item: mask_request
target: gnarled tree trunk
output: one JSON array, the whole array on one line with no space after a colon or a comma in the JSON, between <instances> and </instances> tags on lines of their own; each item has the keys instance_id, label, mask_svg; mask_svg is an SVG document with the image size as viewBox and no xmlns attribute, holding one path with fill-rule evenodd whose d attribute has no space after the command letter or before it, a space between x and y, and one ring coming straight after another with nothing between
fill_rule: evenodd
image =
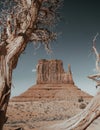
<instances>
[{"instance_id":1,"label":"gnarled tree trunk","mask_svg":"<svg viewBox=\"0 0 100 130\"><path fill-rule=\"evenodd\" d=\"M25 25L24 31L20 34L19 35L14 37L12 33L10 36L8 31L8 39L6 40L7 44L8 45L5 45L6 43L2 46L1 45L0 52L0 130L2 130L3 126L7 119L6 116L6 112L9 100L11 88L12 80L12 74L13 70L16 66L17 64L18 58L22 52L25 48L27 43L28 42L32 32L34 28L34 24L35 24L39 8L40 8L40 5L34 3L30 9L31 16L31 20L29 21L30 23L27 27L27 29ZM8 29L9 31L9 27L8 25ZM24 22L23 24L25 24ZM42 3L42 0L41 1ZM24 28L24 25L23 26Z\"/></svg>"},{"instance_id":2,"label":"gnarled tree trunk","mask_svg":"<svg viewBox=\"0 0 100 130\"><path fill-rule=\"evenodd\" d=\"M5 123L6 119L5 115L6 111L9 98L10 94L10 89L11 85L9 84L8 86L7 81L8 76L6 74L6 64L5 57L6 56L2 55L0 57L0 129L2 130L3 124Z\"/></svg>"},{"instance_id":3,"label":"gnarled tree trunk","mask_svg":"<svg viewBox=\"0 0 100 130\"><path fill-rule=\"evenodd\" d=\"M0 130L2 130L2 128L7 119L6 116L6 112L9 100L11 88L12 80L12 72L15 67L16 67L17 63L18 57L25 47L24 40L25 39L21 36L17 38L16 37L16 41L14 38L14 41L12 43L12 48L7 47L7 51L5 51L5 55L4 52L4 51L3 49L3 54L0 55ZM6 50L6 48L4 48L5 50ZM8 50L11 49L10 51ZM15 43L15 47L14 45Z\"/></svg>"},{"instance_id":4,"label":"gnarled tree trunk","mask_svg":"<svg viewBox=\"0 0 100 130\"><path fill-rule=\"evenodd\" d=\"M0 5L0 130L2 130L3 126L6 121L6 112L9 100L11 88L12 80L12 73L14 68L16 68L17 62L20 55L25 48L28 42L40 43L44 43L43 44L47 50L48 51L50 51L49 44L52 40L56 39L56 33L52 32L50 27L56 23L59 18L58 11L57 11L62 4L62 0L5 0L1 0ZM5 5L6 2L10 3L8 4L10 5Z\"/></svg>"}]
</instances>

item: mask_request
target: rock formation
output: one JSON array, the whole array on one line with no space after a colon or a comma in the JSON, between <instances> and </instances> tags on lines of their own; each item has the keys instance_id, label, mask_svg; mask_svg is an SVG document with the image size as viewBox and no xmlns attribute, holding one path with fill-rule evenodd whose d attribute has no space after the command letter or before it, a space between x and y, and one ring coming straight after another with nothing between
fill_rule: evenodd
<instances>
[{"instance_id":1,"label":"rock formation","mask_svg":"<svg viewBox=\"0 0 100 130\"><path fill-rule=\"evenodd\" d=\"M63 68L63 64L61 60L48 60L42 59L44 60L40 60L37 66L37 84L47 84L45 83L49 84L53 83L51 84L58 84L58 83L60 84L65 83L70 84L74 84L72 77L72 75L70 65L68 65L68 72L65 72Z\"/></svg>"},{"instance_id":2,"label":"rock formation","mask_svg":"<svg viewBox=\"0 0 100 130\"><path fill-rule=\"evenodd\" d=\"M7 127L10 126L14 127L14 125L17 126L21 127L20 121L21 122L23 122L22 125L25 126L31 127L32 129L33 130L34 126L33 127L34 121L47 121L62 120L66 118L69 118L75 115L79 112L83 110L91 100L92 96L80 90L75 84L72 77L71 67L72 66L68 65L68 70L66 73L63 67L63 64L61 60L47 60L43 59L38 62L37 69L37 78L36 85L34 85L31 87L26 91L20 95L12 98L9 104L7 114L9 118ZM26 130L29 128L25 129Z\"/></svg>"},{"instance_id":3,"label":"rock formation","mask_svg":"<svg viewBox=\"0 0 100 130\"><path fill-rule=\"evenodd\" d=\"M67 99L67 100L71 98L73 100L79 97L83 97L87 99L89 98L90 100L91 96L86 93L82 91L74 85L74 82L72 76L71 67L69 63L68 67L68 71L66 73L63 67L63 62L60 60L47 60L43 59L39 61L37 65L37 81L36 85L35 85L30 88L25 92L18 96L11 99L11 101L30 101L43 100L47 99L49 100L53 99L54 100L59 99L63 100Z\"/></svg>"}]
</instances>

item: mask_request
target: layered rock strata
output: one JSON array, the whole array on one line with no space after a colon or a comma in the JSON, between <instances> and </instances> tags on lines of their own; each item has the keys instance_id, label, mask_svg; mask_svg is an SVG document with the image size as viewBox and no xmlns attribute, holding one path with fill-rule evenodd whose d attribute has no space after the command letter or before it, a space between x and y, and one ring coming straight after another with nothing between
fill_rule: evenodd
<instances>
[{"instance_id":1,"label":"layered rock strata","mask_svg":"<svg viewBox=\"0 0 100 130\"><path fill-rule=\"evenodd\" d=\"M65 83L70 84L74 84L72 77L72 75L70 65L68 65L68 72L65 72L63 68L63 62L60 60L47 60L43 59L45 60L40 60L37 66L37 84L47 84L45 83L50 84L60 84Z\"/></svg>"},{"instance_id":2,"label":"layered rock strata","mask_svg":"<svg viewBox=\"0 0 100 130\"><path fill-rule=\"evenodd\" d=\"M83 97L87 99L89 98L90 100L91 96L90 95L82 91L76 86L75 86L72 75L70 63L68 66L68 70L66 73L63 67L63 62L60 60L47 60L43 59L39 61L37 65L37 83L31 87L25 92L20 95L15 97L10 100L13 101L18 102L25 101L29 101L46 100L66 100L64 99L69 100L71 97L71 100L73 100L79 97Z\"/></svg>"}]
</instances>

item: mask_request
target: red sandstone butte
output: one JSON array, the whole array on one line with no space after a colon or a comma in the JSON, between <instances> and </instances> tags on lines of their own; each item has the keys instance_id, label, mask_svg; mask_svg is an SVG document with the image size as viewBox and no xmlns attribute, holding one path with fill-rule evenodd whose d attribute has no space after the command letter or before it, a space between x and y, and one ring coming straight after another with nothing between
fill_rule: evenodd
<instances>
[{"instance_id":1,"label":"red sandstone butte","mask_svg":"<svg viewBox=\"0 0 100 130\"><path fill-rule=\"evenodd\" d=\"M72 66L68 65L68 69L66 73L63 67L63 62L60 60L47 60L43 59L38 62L37 69L37 79L36 84L31 87L26 91L20 95L12 98L9 103L9 105L7 111L8 120L6 125L4 129L7 130L16 130L22 128L26 130L38 130L38 128L48 124L53 123L56 121L63 120L71 117L82 111L87 105L90 101L92 97L92 96L80 90L75 84L73 80L73 76L71 71L71 67Z\"/></svg>"},{"instance_id":2,"label":"red sandstone butte","mask_svg":"<svg viewBox=\"0 0 100 130\"><path fill-rule=\"evenodd\" d=\"M60 60L51 60L41 59L43 60L39 60L39 61L36 68L37 68L37 78L36 85L34 85L25 92L20 95L15 97L10 100L16 102L30 101L45 100L73 100L77 99L81 97L87 100L90 100L92 96L80 90L74 83L70 64L68 65L68 69L66 73L63 67L63 62Z\"/></svg>"}]
</instances>

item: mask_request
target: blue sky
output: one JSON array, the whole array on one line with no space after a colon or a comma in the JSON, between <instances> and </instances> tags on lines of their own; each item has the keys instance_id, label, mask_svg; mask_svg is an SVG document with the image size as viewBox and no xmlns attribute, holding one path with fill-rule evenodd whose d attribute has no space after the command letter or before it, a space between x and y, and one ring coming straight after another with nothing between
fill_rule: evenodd
<instances>
[{"instance_id":1,"label":"blue sky","mask_svg":"<svg viewBox=\"0 0 100 130\"><path fill-rule=\"evenodd\" d=\"M95 56L91 53L92 43L93 38L96 34L97 32L100 33L100 3L96 0L65 0L64 5L64 6L61 11L61 14L63 17L62 21L59 23L55 30L60 34L57 40L57 41L51 43L52 51L53 49L53 53L52 55L48 55L45 50L43 46L41 46L37 51L35 48L33 44L32 43L28 45L25 51L25 54L20 55L19 61L17 67L14 71L13 76L13 83L14 87L12 87L12 96L18 95L26 90L35 83L36 79L36 76L35 67L38 62L39 59L45 59L43 58L50 59L60 59L62 60L64 65L64 69L67 70L67 68L68 64L72 64L71 65L73 76L74 81L76 85L77 86L83 90L93 95L97 94L96 93L95 82L94 82L87 78L88 75L96 73L95 70ZM96 46L97 44L98 51L100 51L100 36L98 36Z\"/></svg>"}]
</instances>

